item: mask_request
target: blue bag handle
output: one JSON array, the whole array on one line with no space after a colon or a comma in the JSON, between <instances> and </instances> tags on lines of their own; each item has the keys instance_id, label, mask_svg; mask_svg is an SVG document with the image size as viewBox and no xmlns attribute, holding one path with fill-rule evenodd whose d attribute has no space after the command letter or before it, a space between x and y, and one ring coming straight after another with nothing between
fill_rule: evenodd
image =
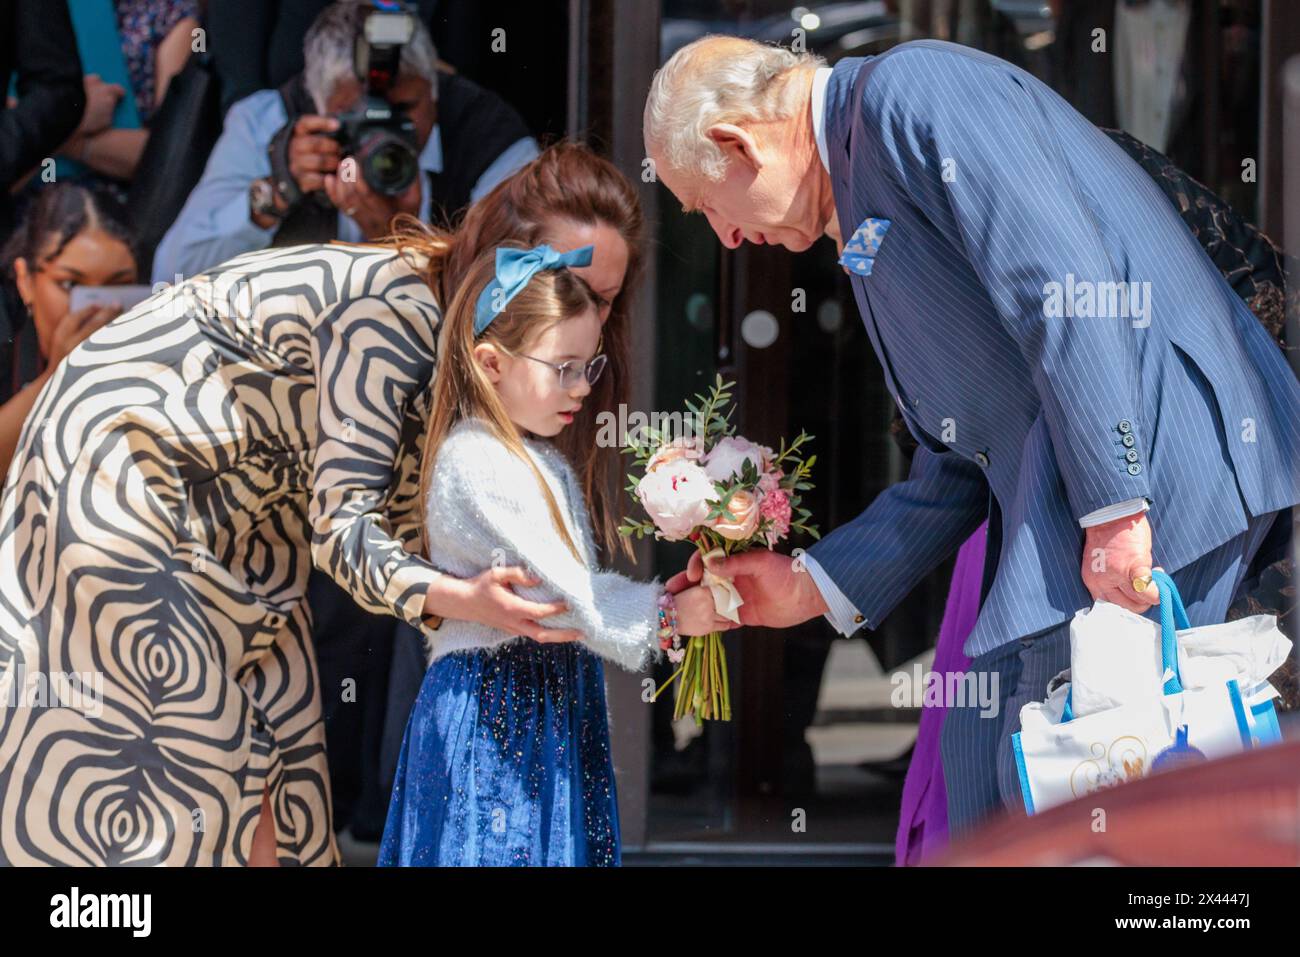
<instances>
[{"instance_id":1,"label":"blue bag handle","mask_svg":"<svg viewBox=\"0 0 1300 957\"><path fill-rule=\"evenodd\" d=\"M1180 682L1177 654L1176 631L1190 627L1184 604L1172 578L1162 570L1152 570L1152 582L1159 587L1162 649L1162 661L1165 672L1173 672L1163 684L1163 693L1167 695L1180 693L1184 690ZM1061 723L1065 723L1074 719L1071 687L1064 704Z\"/></svg>"},{"instance_id":2,"label":"blue bag handle","mask_svg":"<svg viewBox=\"0 0 1300 957\"><path fill-rule=\"evenodd\" d=\"M1165 671L1172 674L1164 683L1163 690L1165 695L1181 693L1183 689L1180 681L1177 655L1176 629L1188 629L1190 625L1182 599L1172 578L1162 570L1153 570L1152 577L1153 583L1159 586L1161 600L1159 605L1161 622L1162 642L1162 658Z\"/></svg>"}]
</instances>

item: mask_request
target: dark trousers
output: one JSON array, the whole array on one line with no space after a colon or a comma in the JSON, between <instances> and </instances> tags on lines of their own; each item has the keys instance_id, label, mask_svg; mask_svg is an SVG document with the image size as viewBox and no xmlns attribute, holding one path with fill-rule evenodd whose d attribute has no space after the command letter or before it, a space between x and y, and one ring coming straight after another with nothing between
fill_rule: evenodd
<instances>
[{"instance_id":1,"label":"dark trousers","mask_svg":"<svg viewBox=\"0 0 1300 957\"><path fill-rule=\"evenodd\" d=\"M378 841L382 837L403 731L424 674L423 639L418 631L395 617L366 612L326 574L314 569L309 580L308 591L322 690L322 703L330 777L334 831L349 829L358 840Z\"/></svg>"}]
</instances>

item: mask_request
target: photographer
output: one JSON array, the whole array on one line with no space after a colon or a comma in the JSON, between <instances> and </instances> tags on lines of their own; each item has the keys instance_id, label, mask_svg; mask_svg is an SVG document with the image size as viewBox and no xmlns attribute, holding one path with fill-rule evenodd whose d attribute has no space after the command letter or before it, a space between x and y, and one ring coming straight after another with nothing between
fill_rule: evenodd
<instances>
[{"instance_id":1,"label":"photographer","mask_svg":"<svg viewBox=\"0 0 1300 957\"><path fill-rule=\"evenodd\" d=\"M438 70L436 52L425 27L411 15L409 41L386 46L365 40L367 24L378 11L372 3L346 0L329 5L315 20L304 41L305 69L277 90L262 90L232 105L201 180L156 251L153 281L173 281L248 250L338 239L355 242L382 236L395 213L410 212L427 222L450 218L537 155L537 144L514 109L496 95L459 76ZM409 160L397 146L372 167L355 152L382 131L390 139L408 139L415 161L409 186L392 195L377 187L374 178L401 174ZM392 81L383 91L371 89L357 52L365 47L378 63L387 52L397 64ZM392 107L393 119L382 130L360 118L368 95Z\"/></svg>"}]
</instances>

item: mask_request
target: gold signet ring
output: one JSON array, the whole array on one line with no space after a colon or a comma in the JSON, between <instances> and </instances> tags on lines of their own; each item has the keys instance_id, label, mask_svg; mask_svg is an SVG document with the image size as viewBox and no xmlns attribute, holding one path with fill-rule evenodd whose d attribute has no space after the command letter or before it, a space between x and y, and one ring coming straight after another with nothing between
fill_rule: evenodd
<instances>
[{"instance_id":1,"label":"gold signet ring","mask_svg":"<svg viewBox=\"0 0 1300 957\"><path fill-rule=\"evenodd\" d=\"M1135 577L1132 581L1132 586L1135 591L1140 593L1145 591L1148 586L1152 583L1152 578L1149 576Z\"/></svg>"}]
</instances>

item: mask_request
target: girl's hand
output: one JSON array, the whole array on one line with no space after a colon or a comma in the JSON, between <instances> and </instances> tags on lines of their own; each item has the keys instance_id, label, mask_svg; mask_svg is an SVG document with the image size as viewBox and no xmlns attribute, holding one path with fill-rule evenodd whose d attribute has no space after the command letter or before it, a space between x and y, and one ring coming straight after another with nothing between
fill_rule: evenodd
<instances>
[{"instance_id":1,"label":"girl's hand","mask_svg":"<svg viewBox=\"0 0 1300 957\"><path fill-rule=\"evenodd\" d=\"M712 593L707 587L698 585L684 589L674 594L674 601L677 613L677 629L679 634L685 636L706 635L713 632L725 631L736 627L735 623L718 615L716 609Z\"/></svg>"},{"instance_id":2,"label":"girl's hand","mask_svg":"<svg viewBox=\"0 0 1300 957\"><path fill-rule=\"evenodd\" d=\"M539 582L520 567L493 567L470 579L458 579L444 574L431 584L426 598L425 611L446 618L477 622L514 635L521 635L542 643L573 641L583 637L578 630L551 628L540 624L541 620L568 611L568 605L562 601L533 602L514 593L513 586L536 586Z\"/></svg>"}]
</instances>

